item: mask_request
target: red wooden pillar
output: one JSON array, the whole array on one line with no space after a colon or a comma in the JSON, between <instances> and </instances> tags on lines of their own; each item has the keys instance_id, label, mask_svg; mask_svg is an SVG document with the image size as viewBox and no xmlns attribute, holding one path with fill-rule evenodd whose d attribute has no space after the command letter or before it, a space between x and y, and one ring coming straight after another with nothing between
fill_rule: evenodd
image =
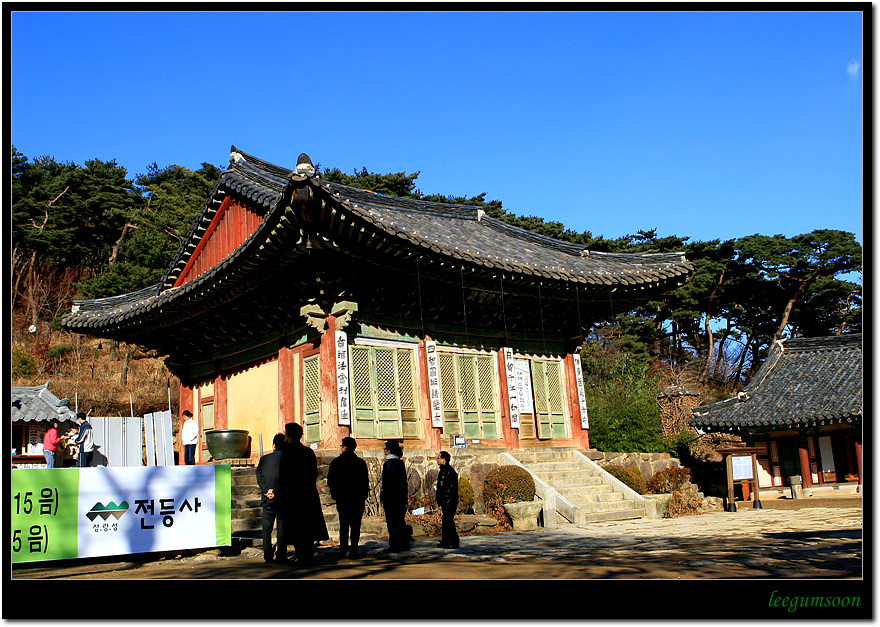
<instances>
[{"instance_id":1,"label":"red wooden pillar","mask_svg":"<svg viewBox=\"0 0 880 627\"><path fill-rule=\"evenodd\" d=\"M293 379L293 367L294 359L299 359L299 355L294 353L286 346L279 347L278 364L278 384L279 406L279 420L278 431L283 433L285 424L289 422L295 422L294 411L295 404L293 396L296 388Z\"/></svg>"},{"instance_id":2,"label":"red wooden pillar","mask_svg":"<svg viewBox=\"0 0 880 627\"><path fill-rule=\"evenodd\" d=\"M802 488L808 488L812 486L809 456L805 441L800 441L798 444L798 451L801 473Z\"/></svg>"},{"instance_id":3,"label":"red wooden pillar","mask_svg":"<svg viewBox=\"0 0 880 627\"><path fill-rule=\"evenodd\" d=\"M221 374L216 377L214 383L214 430L228 429L227 386L227 377Z\"/></svg>"},{"instance_id":4,"label":"red wooden pillar","mask_svg":"<svg viewBox=\"0 0 880 627\"><path fill-rule=\"evenodd\" d=\"M197 415L194 410L193 395L193 387L181 384L179 393L178 424L178 465L185 465L185 452L182 440L182 412L186 410L190 411L193 415Z\"/></svg>"},{"instance_id":5,"label":"red wooden pillar","mask_svg":"<svg viewBox=\"0 0 880 627\"><path fill-rule=\"evenodd\" d=\"M501 373L499 386L501 401L501 410L500 415L502 423L502 437L506 448L510 450L520 450L519 430L511 427L510 417L510 406L506 363L503 348L497 351L496 358L498 366L498 372Z\"/></svg>"},{"instance_id":6,"label":"red wooden pillar","mask_svg":"<svg viewBox=\"0 0 880 627\"><path fill-rule=\"evenodd\" d=\"M574 446L584 449L589 449L588 431L582 428L580 405L579 399L577 377L575 371L574 358L574 354L567 354L563 360L566 381L567 399L569 409L570 423L570 428Z\"/></svg>"},{"instance_id":7,"label":"red wooden pillar","mask_svg":"<svg viewBox=\"0 0 880 627\"><path fill-rule=\"evenodd\" d=\"M335 450L340 446L342 438L351 435L351 427L339 425L336 388L337 383L335 333L336 329L336 319L334 315L329 315L325 318L327 327L320 337L320 351L321 425L322 441L319 446L326 449Z\"/></svg>"},{"instance_id":8,"label":"red wooden pillar","mask_svg":"<svg viewBox=\"0 0 880 627\"><path fill-rule=\"evenodd\" d=\"M433 427L427 357L425 343L432 338L426 334L419 342L418 372L420 397L419 401L420 418L424 427L423 433L425 433L424 446L429 449L438 451L443 449L442 436L442 428Z\"/></svg>"},{"instance_id":9,"label":"red wooden pillar","mask_svg":"<svg viewBox=\"0 0 880 627\"><path fill-rule=\"evenodd\" d=\"M855 448L856 458L858 473L858 481L859 485L862 485L862 447L861 436L857 435L854 442Z\"/></svg>"}]
</instances>

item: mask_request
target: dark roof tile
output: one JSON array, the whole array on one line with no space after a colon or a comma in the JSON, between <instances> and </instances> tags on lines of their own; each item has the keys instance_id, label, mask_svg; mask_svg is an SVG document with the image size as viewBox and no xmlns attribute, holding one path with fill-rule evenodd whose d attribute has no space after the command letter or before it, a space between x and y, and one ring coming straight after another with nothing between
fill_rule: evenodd
<instances>
[{"instance_id":1,"label":"dark roof tile","mask_svg":"<svg viewBox=\"0 0 880 627\"><path fill-rule=\"evenodd\" d=\"M69 399L60 399L48 390L48 383L38 386L12 386L12 422L42 422L56 419L60 422L71 421L75 420L75 413L69 407Z\"/></svg>"},{"instance_id":2,"label":"dark roof tile","mask_svg":"<svg viewBox=\"0 0 880 627\"><path fill-rule=\"evenodd\" d=\"M815 338L793 338L776 341L766 360L752 380L736 397L695 408L690 424L695 427L709 429L804 426L823 421L837 422L851 420L860 421L862 414L862 334Z\"/></svg>"}]
</instances>

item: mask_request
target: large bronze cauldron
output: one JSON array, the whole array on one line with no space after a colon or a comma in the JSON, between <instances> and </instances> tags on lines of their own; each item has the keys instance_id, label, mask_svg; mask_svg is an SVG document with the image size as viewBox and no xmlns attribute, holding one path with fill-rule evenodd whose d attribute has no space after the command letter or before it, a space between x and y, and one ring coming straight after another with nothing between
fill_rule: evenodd
<instances>
[{"instance_id":1,"label":"large bronze cauldron","mask_svg":"<svg viewBox=\"0 0 880 627\"><path fill-rule=\"evenodd\" d=\"M207 446L213 459L239 458L243 457L249 446L248 430L232 429L226 430L207 430L205 433Z\"/></svg>"}]
</instances>

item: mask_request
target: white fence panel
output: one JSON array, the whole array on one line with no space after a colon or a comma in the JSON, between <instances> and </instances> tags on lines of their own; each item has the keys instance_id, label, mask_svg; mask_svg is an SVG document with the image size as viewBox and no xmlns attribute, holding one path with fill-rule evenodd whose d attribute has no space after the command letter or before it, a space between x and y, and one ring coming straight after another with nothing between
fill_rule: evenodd
<instances>
[{"instance_id":1,"label":"white fence panel","mask_svg":"<svg viewBox=\"0 0 880 627\"><path fill-rule=\"evenodd\" d=\"M142 436L141 419L137 417L128 417L113 416L109 417L90 417L89 421L92 426L95 449L92 458L92 466L114 467L135 466L142 466Z\"/></svg>"},{"instance_id":2,"label":"white fence panel","mask_svg":"<svg viewBox=\"0 0 880 627\"><path fill-rule=\"evenodd\" d=\"M154 425L153 414L144 414L144 428L146 443L145 449L147 466L156 466L156 451L154 437Z\"/></svg>"}]
</instances>

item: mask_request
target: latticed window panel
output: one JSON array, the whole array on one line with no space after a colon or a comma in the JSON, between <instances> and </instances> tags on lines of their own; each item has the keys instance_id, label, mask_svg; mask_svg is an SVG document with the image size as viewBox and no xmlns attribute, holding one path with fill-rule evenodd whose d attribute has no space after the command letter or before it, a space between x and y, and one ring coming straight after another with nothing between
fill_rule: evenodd
<instances>
[{"instance_id":1,"label":"latticed window panel","mask_svg":"<svg viewBox=\"0 0 880 627\"><path fill-rule=\"evenodd\" d=\"M533 360L531 366L536 412L538 438L564 438L569 437L564 404L564 391L562 377L562 363L558 361Z\"/></svg>"},{"instance_id":2,"label":"latticed window panel","mask_svg":"<svg viewBox=\"0 0 880 627\"><path fill-rule=\"evenodd\" d=\"M551 413L561 413L564 411L563 406L563 397L561 381L561 366L560 362L546 362L546 366L548 394L548 408Z\"/></svg>"},{"instance_id":3,"label":"latticed window panel","mask_svg":"<svg viewBox=\"0 0 880 627\"><path fill-rule=\"evenodd\" d=\"M494 391L495 371L492 358L488 356L478 356L476 362L478 374L480 403L480 409L488 411L495 411L495 396Z\"/></svg>"},{"instance_id":4,"label":"latticed window panel","mask_svg":"<svg viewBox=\"0 0 880 627\"><path fill-rule=\"evenodd\" d=\"M399 401L401 409L413 409L416 407L415 398L413 369L414 359L414 353L410 350L402 349L397 351L397 366L399 389Z\"/></svg>"},{"instance_id":5,"label":"latticed window panel","mask_svg":"<svg viewBox=\"0 0 880 627\"><path fill-rule=\"evenodd\" d=\"M397 408L396 378L394 354L393 349L377 348L374 352L376 376L376 400L379 408Z\"/></svg>"},{"instance_id":6,"label":"latticed window panel","mask_svg":"<svg viewBox=\"0 0 880 627\"><path fill-rule=\"evenodd\" d=\"M496 376L493 358L487 355L473 355L439 352L438 357L440 375L445 435L464 435L469 438L498 438L496 403Z\"/></svg>"},{"instance_id":7,"label":"latticed window panel","mask_svg":"<svg viewBox=\"0 0 880 627\"><path fill-rule=\"evenodd\" d=\"M370 357L369 348L352 346L350 349L351 354L350 373L353 388L352 392L354 402L356 407L368 407L372 405L371 392L370 369Z\"/></svg>"},{"instance_id":8,"label":"latticed window panel","mask_svg":"<svg viewBox=\"0 0 880 627\"><path fill-rule=\"evenodd\" d=\"M206 444L206 431L209 430L214 429L214 402L202 403L200 407L201 431L201 437L202 443Z\"/></svg>"},{"instance_id":9,"label":"latticed window panel","mask_svg":"<svg viewBox=\"0 0 880 627\"><path fill-rule=\"evenodd\" d=\"M454 361L455 357L452 353L438 353L438 358L440 377L441 399L444 411L454 411L458 409L457 380Z\"/></svg>"},{"instance_id":10,"label":"latticed window panel","mask_svg":"<svg viewBox=\"0 0 880 627\"><path fill-rule=\"evenodd\" d=\"M373 347L368 346L350 346L350 359L353 400L355 404L353 429L355 437L372 438L419 438L419 429L414 369L415 360L413 350L408 348Z\"/></svg>"},{"instance_id":11,"label":"latticed window panel","mask_svg":"<svg viewBox=\"0 0 880 627\"><path fill-rule=\"evenodd\" d=\"M303 383L305 407L305 413L309 414L320 410L320 386L319 359L316 355L303 360Z\"/></svg>"},{"instance_id":12,"label":"latticed window panel","mask_svg":"<svg viewBox=\"0 0 880 627\"><path fill-rule=\"evenodd\" d=\"M474 359L472 356L458 355L458 367L459 375L461 408L463 412L472 412L478 410L477 399L476 380L474 370Z\"/></svg>"},{"instance_id":13,"label":"latticed window panel","mask_svg":"<svg viewBox=\"0 0 880 627\"><path fill-rule=\"evenodd\" d=\"M546 375L544 366L544 362L533 360L531 370L533 382L535 406L538 413L544 414L548 414L548 406L546 390Z\"/></svg>"},{"instance_id":14,"label":"latticed window panel","mask_svg":"<svg viewBox=\"0 0 880 627\"><path fill-rule=\"evenodd\" d=\"M305 417L304 418L304 442L316 442L321 440L320 417L320 378L319 355L314 355L303 360L303 384Z\"/></svg>"}]
</instances>

